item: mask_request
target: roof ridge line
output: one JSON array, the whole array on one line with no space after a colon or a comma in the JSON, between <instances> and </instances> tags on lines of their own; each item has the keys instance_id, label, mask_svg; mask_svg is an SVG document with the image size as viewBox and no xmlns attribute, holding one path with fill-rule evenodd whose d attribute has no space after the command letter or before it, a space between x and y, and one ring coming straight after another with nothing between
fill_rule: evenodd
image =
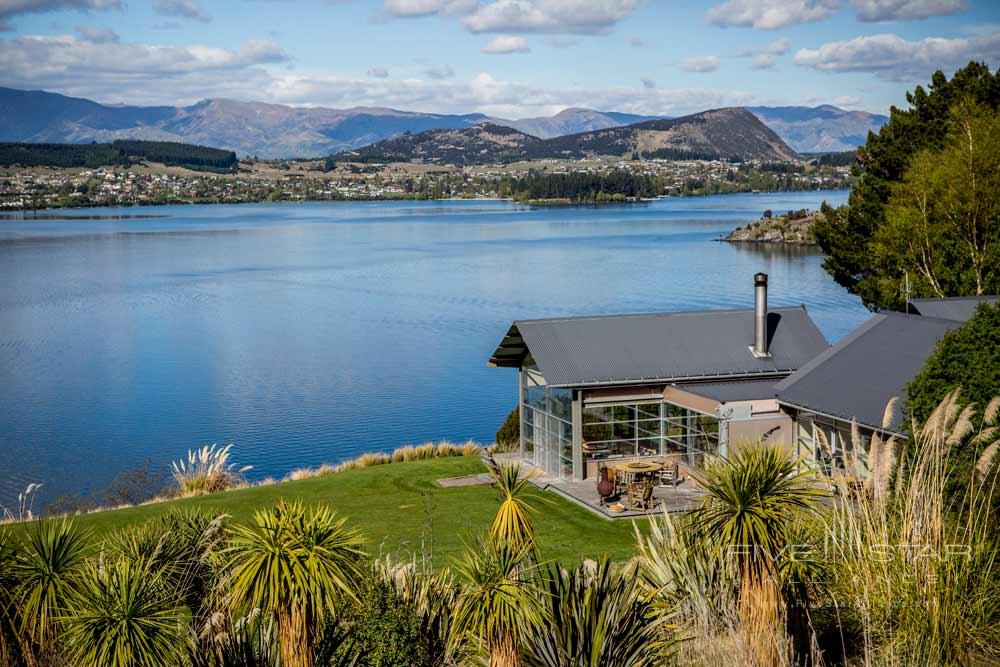
<instances>
[{"instance_id":1,"label":"roof ridge line","mask_svg":"<svg viewBox=\"0 0 1000 667\"><path fill-rule=\"evenodd\" d=\"M715 309L680 311L658 311L610 314L576 315L571 315L559 317L524 319L514 320L512 324L547 322L557 322L573 320L642 317L696 315L707 315L741 313L754 313L754 307L745 308ZM803 311L808 312L804 304L789 306L781 306L769 308L767 312L790 311Z\"/></svg>"}]
</instances>

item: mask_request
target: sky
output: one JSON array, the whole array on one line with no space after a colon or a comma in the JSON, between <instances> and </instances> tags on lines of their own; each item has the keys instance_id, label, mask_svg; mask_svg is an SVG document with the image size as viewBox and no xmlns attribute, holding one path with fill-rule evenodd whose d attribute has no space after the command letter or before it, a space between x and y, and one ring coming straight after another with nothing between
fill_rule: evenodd
<instances>
[{"instance_id":1,"label":"sky","mask_svg":"<svg viewBox=\"0 0 1000 667\"><path fill-rule=\"evenodd\" d=\"M184 105L219 97L303 106L381 106L437 113L482 113L509 118L550 115L568 107L674 116L726 105L830 105L885 114L891 105L905 106L905 94L940 69L949 74L973 59L1000 66L1000 0L720 0L682 3L665 0L145 0L0 0L0 86L46 90L114 104Z\"/></svg>"}]
</instances>

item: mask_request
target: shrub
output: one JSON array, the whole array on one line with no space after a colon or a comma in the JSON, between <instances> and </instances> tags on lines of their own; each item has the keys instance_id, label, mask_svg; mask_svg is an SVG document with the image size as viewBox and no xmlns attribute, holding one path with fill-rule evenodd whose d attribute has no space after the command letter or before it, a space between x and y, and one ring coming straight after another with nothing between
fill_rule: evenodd
<instances>
[{"instance_id":1,"label":"shrub","mask_svg":"<svg viewBox=\"0 0 1000 667\"><path fill-rule=\"evenodd\" d=\"M496 433L496 442L498 451L503 452L507 452L516 451L520 445L520 427L519 410L516 406L507 416L500 428Z\"/></svg>"},{"instance_id":2,"label":"shrub","mask_svg":"<svg viewBox=\"0 0 1000 667\"><path fill-rule=\"evenodd\" d=\"M983 304L965 325L944 335L920 372L907 387L907 412L920 423L926 421L938 405L956 388L961 387L961 404L975 404L981 409L987 406L1000 387L1000 304L992 305ZM956 500L964 496L975 463L982 453L982 448L970 441L960 443L950 451L953 466L948 485L949 497Z\"/></svg>"},{"instance_id":3,"label":"shrub","mask_svg":"<svg viewBox=\"0 0 1000 667\"><path fill-rule=\"evenodd\" d=\"M396 590L392 583L382 578L376 568L372 568L356 585L357 599L341 610L334 627L327 630L327 634L340 628L349 629L351 640L350 645L338 647L334 654L334 662L338 665L342 654L350 653L356 656L356 667L432 667L435 663L428 643L432 638L425 637L421 616Z\"/></svg>"}]
</instances>

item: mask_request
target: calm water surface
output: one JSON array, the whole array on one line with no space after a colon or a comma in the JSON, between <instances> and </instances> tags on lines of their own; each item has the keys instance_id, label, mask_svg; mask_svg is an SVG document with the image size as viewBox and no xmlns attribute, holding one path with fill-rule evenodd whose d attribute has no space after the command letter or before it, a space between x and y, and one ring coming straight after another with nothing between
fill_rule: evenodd
<instances>
[{"instance_id":1,"label":"calm water surface","mask_svg":"<svg viewBox=\"0 0 1000 667\"><path fill-rule=\"evenodd\" d=\"M150 459L164 463L203 443L235 443L234 459L255 466L253 476L280 476L293 468L335 461L362 452L439 439L488 441L516 398L516 373L485 367L488 358L513 318L752 306L752 273L769 273L772 305L805 304L828 339L834 342L866 317L863 307L822 272L819 255L800 251L754 249L713 242L721 233L755 218L766 208L781 211L846 200L846 191L674 199L621 207L532 209L505 202L387 202L189 206L131 209L67 212L63 219L0 220L0 504L9 504L28 482L45 482L45 496L101 490L118 471ZM128 218L140 211L164 217Z\"/></svg>"}]
</instances>

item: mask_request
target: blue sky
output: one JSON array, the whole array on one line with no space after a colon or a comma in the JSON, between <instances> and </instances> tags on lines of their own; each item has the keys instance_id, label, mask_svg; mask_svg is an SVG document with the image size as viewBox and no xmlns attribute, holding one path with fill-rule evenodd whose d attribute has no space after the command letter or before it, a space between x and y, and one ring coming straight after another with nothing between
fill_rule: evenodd
<instances>
[{"instance_id":1,"label":"blue sky","mask_svg":"<svg viewBox=\"0 0 1000 667\"><path fill-rule=\"evenodd\" d=\"M508 117L547 115L571 106L652 114L675 115L734 104L813 105L824 103L879 112L904 103L904 94L939 68L949 73L972 58L1000 65L1000 3L974 0L723 0L701 3L659 2L652 0L133 0L0 0L0 85L55 91L110 103L189 104L205 98L222 97L309 106L380 106L452 113L477 111Z\"/></svg>"}]
</instances>

